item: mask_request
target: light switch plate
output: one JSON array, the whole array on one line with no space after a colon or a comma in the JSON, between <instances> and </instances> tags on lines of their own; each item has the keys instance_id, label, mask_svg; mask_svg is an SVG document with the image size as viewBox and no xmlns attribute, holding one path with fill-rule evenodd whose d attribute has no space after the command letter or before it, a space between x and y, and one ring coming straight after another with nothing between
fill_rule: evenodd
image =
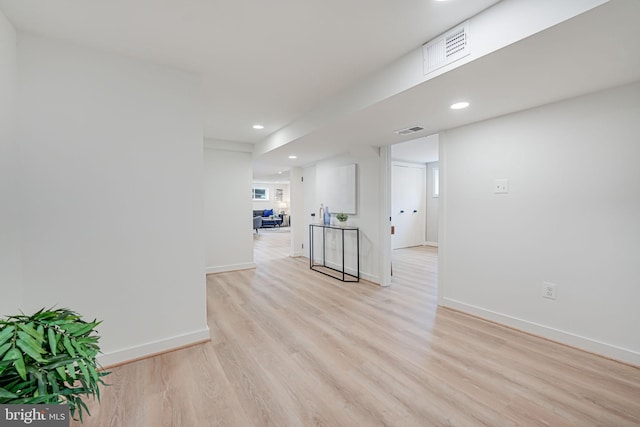
<instances>
[{"instance_id":1,"label":"light switch plate","mask_svg":"<svg viewBox=\"0 0 640 427\"><path fill-rule=\"evenodd\" d=\"M557 298L557 284L550 283L548 282L544 282L542 288L542 297L554 300Z\"/></svg>"}]
</instances>

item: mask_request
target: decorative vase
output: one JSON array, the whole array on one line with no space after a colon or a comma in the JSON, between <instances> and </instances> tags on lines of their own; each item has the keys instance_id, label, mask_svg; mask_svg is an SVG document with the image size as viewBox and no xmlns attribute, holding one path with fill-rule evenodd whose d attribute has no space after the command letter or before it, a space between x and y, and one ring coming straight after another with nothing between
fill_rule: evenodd
<instances>
[{"instance_id":1,"label":"decorative vase","mask_svg":"<svg viewBox=\"0 0 640 427\"><path fill-rule=\"evenodd\" d=\"M330 225L331 221L331 214L328 207L325 207L324 212L324 218L323 220L325 225Z\"/></svg>"}]
</instances>

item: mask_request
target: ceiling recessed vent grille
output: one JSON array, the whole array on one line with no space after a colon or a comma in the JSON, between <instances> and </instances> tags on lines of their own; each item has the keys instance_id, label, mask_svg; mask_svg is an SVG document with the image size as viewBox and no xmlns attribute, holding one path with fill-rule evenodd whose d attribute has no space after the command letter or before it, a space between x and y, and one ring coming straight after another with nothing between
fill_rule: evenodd
<instances>
[{"instance_id":1,"label":"ceiling recessed vent grille","mask_svg":"<svg viewBox=\"0 0 640 427\"><path fill-rule=\"evenodd\" d=\"M425 129L419 126L413 126L415 127L406 128L394 131L397 135L407 135L413 133L419 132L424 130Z\"/></svg>"},{"instance_id":2,"label":"ceiling recessed vent grille","mask_svg":"<svg viewBox=\"0 0 640 427\"><path fill-rule=\"evenodd\" d=\"M423 45L424 73L425 75L468 55L470 54L469 45L469 20L455 28Z\"/></svg>"}]
</instances>

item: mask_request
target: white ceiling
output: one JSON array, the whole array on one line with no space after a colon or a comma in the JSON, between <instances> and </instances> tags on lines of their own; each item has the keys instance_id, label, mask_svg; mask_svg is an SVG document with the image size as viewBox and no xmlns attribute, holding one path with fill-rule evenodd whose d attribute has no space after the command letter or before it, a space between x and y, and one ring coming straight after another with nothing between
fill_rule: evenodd
<instances>
[{"instance_id":1,"label":"white ceiling","mask_svg":"<svg viewBox=\"0 0 640 427\"><path fill-rule=\"evenodd\" d=\"M334 123L269 152L260 158L260 168L275 164L279 167L303 166L321 158L335 156L346 151L360 151L365 146L380 146L389 145L472 123L612 87L640 80L640 0L613 0L612 1L542 32L455 69L341 119ZM426 131L401 137L392 131L415 125L423 126ZM464 110L449 110L448 105L461 98L471 101L471 106ZM285 160L288 153L296 153L298 159L290 161Z\"/></svg>"},{"instance_id":2,"label":"white ceiling","mask_svg":"<svg viewBox=\"0 0 640 427\"><path fill-rule=\"evenodd\" d=\"M250 1L246 0L121 0L99 1L75 0L0 0L0 8L17 29L193 71L202 76L205 101L204 136L213 139L256 143L390 63L458 23L499 2L495 0L451 0L445 3L432 0L327 0L312 3L295 0ZM393 130L418 124L425 127L424 135L551 102L640 79L640 0L613 0L603 6L456 69L346 117L264 155L255 164L254 176L265 176L292 166L301 166L347 151L362 150L372 145L387 145L422 136L418 133L404 138L393 135ZM453 112L447 108L453 96L463 95L473 102L468 110ZM283 161L291 151L299 155L297 161ZM265 130L254 131L251 124L264 123Z\"/></svg>"},{"instance_id":3,"label":"white ceiling","mask_svg":"<svg viewBox=\"0 0 640 427\"><path fill-rule=\"evenodd\" d=\"M115 0L102 1L69 0L0 0L0 8L18 29L197 72L202 76L206 108L204 122L205 138L255 143L292 121L324 100L461 21L483 10L499 0L452 0L448 2L429 0L326 0L309 2L297 0ZM253 123L262 123L266 128L260 132L252 129Z\"/></svg>"},{"instance_id":4,"label":"white ceiling","mask_svg":"<svg viewBox=\"0 0 640 427\"><path fill-rule=\"evenodd\" d=\"M402 161L412 163L429 163L439 161L439 142L438 135L435 134L424 137L422 137L396 144L391 147L391 154L392 160Z\"/></svg>"}]
</instances>

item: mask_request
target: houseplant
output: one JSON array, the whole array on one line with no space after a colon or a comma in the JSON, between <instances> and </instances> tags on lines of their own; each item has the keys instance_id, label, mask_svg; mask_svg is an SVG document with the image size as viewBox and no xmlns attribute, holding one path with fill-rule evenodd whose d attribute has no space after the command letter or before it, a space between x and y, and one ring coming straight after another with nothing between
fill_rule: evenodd
<instances>
[{"instance_id":1,"label":"houseplant","mask_svg":"<svg viewBox=\"0 0 640 427\"><path fill-rule=\"evenodd\" d=\"M348 215L342 212L336 215L336 219L337 217L338 221L343 222L347 221L348 217Z\"/></svg>"},{"instance_id":2,"label":"houseplant","mask_svg":"<svg viewBox=\"0 0 640 427\"><path fill-rule=\"evenodd\" d=\"M94 320L90 322L83 321L79 314L64 308L47 310L43 308L32 315L12 315L0 321L0 404L40 404L57 403L68 404L72 418L82 421L85 410L90 416L88 408L82 399L88 397L100 398L99 385L104 385L103 377L110 373L101 371L95 359L100 350L98 343L100 338L95 329L101 322Z\"/></svg>"}]
</instances>

